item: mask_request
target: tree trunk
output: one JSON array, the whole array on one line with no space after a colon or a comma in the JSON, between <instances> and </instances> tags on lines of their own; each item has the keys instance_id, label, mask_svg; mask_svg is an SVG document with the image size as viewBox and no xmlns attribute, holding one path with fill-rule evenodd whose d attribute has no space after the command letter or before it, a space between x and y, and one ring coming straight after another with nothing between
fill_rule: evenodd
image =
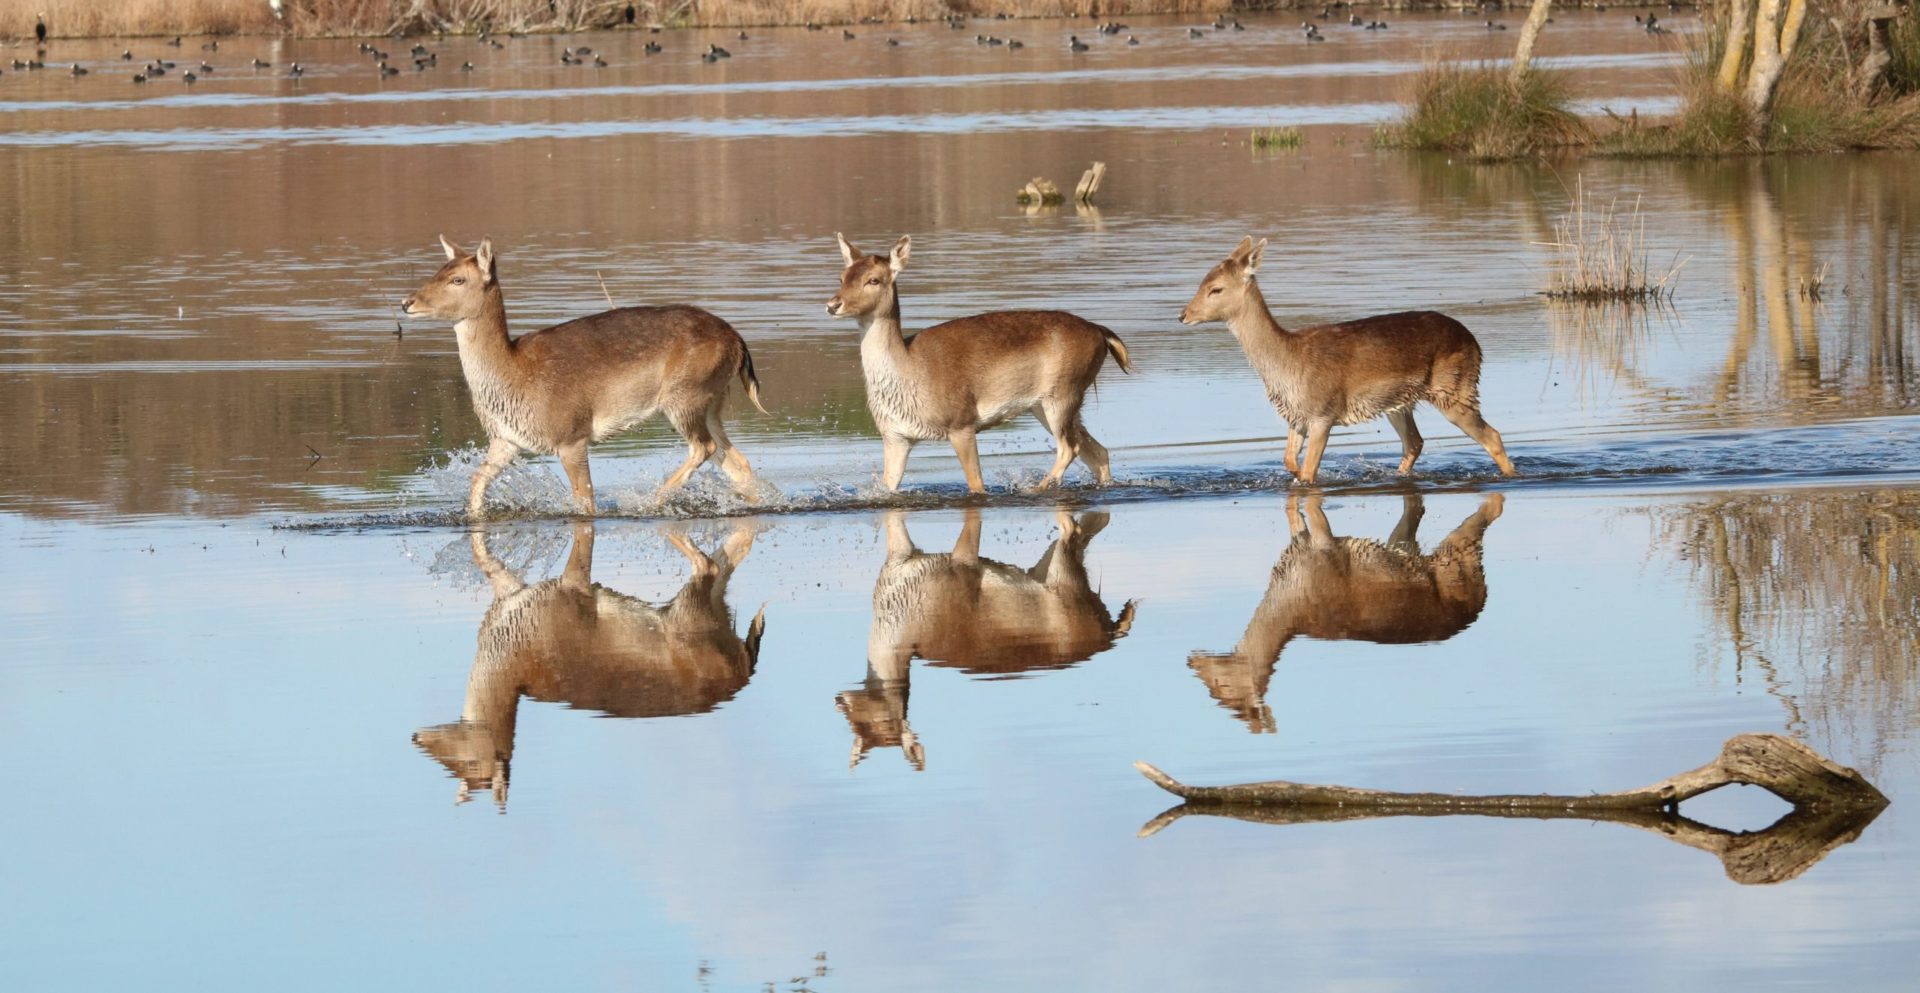
<instances>
[{"instance_id":1,"label":"tree trunk","mask_svg":"<svg viewBox=\"0 0 1920 993\"><path fill-rule=\"evenodd\" d=\"M1725 93L1738 93L1740 77L1747 53L1752 16L1752 0L1730 0L1725 47L1716 80L1718 88Z\"/></svg>"},{"instance_id":2,"label":"tree trunk","mask_svg":"<svg viewBox=\"0 0 1920 993\"><path fill-rule=\"evenodd\" d=\"M1520 33L1510 77L1516 83L1520 81L1530 69L1532 54L1538 36L1548 18L1551 0L1533 0L1529 15Z\"/></svg>"},{"instance_id":3,"label":"tree trunk","mask_svg":"<svg viewBox=\"0 0 1920 993\"><path fill-rule=\"evenodd\" d=\"M1748 82L1746 101L1754 116L1757 131L1763 134L1770 122L1778 83L1795 48L1806 13L1806 0L1761 0L1756 15L1753 62Z\"/></svg>"}]
</instances>

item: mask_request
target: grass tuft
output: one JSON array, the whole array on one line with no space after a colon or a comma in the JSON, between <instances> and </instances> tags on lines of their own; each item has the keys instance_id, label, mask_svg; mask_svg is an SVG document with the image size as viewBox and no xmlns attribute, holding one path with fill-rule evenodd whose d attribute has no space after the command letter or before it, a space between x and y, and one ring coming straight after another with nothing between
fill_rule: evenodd
<instances>
[{"instance_id":1,"label":"grass tuft","mask_svg":"<svg viewBox=\"0 0 1920 993\"><path fill-rule=\"evenodd\" d=\"M1506 69L1489 65L1437 62L1429 64L1413 77L1402 119L1377 131L1377 139L1384 147L1455 152L1483 161L1531 157L1556 148L1583 144L1591 137L1588 125L1569 109L1570 91L1564 77L1549 70L1533 70L1514 82Z\"/></svg>"},{"instance_id":2,"label":"grass tuft","mask_svg":"<svg viewBox=\"0 0 1920 993\"><path fill-rule=\"evenodd\" d=\"M1577 180L1570 211L1556 222L1555 265L1544 295L1554 300L1582 302L1669 302L1674 294L1673 282L1686 260L1677 258L1662 270L1653 269L1645 243L1645 228L1638 198L1633 201L1631 213L1623 216L1617 198L1598 205L1584 188L1583 180Z\"/></svg>"}]
</instances>

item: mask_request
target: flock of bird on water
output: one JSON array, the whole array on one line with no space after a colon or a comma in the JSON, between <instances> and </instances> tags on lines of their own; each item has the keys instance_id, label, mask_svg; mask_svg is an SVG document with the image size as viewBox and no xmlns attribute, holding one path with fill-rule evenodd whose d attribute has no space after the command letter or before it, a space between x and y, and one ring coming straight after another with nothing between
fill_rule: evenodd
<instances>
[{"instance_id":1,"label":"flock of bird on water","mask_svg":"<svg viewBox=\"0 0 1920 993\"><path fill-rule=\"evenodd\" d=\"M49 35L44 13L37 16L35 29L36 57L30 60L11 59L12 70L44 70ZM610 65L603 55L586 46L562 48L561 64L605 68ZM147 60L130 78L139 85L181 69L177 60L159 58ZM372 59L380 79L398 75L402 72L392 64L392 54L364 41L358 51ZM439 54L416 42L407 54L416 72L437 68ZM1114 37L1125 34L1128 47L1142 44L1125 23L1109 21L1096 26L1097 34ZM188 86L218 70L204 55L197 66L189 65L179 76ZM1027 46L1019 39L977 34L973 38L977 45L1018 50ZM1388 30L1387 22L1367 20L1352 12L1347 14L1348 25L1370 31ZM1635 24L1651 35L1665 33L1656 15L1634 15ZM1221 15L1210 24L1211 31L1242 31L1246 28L1237 18ZM732 57L731 51L711 43L698 59L710 64ZM1327 37L1312 20L1301 22L1302 39L1307 42L1324 42ZM1323 6L1317 16L1320 20L1335 20L1337 8L1352 8L1348 0L1335 0ZM1092 46L1073 33L1067 40L1067 49L1075 54L1089 51ZM475 40L497 50L507 47L489 32L481 31ZM970 26L968 17L955 15L943 19L949 28L960 31ZM665 52L664 46L650 39L642 47L644 57ZM272 63L254 56L246 68L256 71L274 68ZM290 63L285 75L298 79L307 71L299 62ZM634 5L625 7L624 23L639 29ZM1210 32L1203 27L1187 27L1186 36L1191 39L1205 38ZM89 75L91 70L72 62L67 72L74 77ZM213 39L200 46L203 53L219 52L219 41ZM1505 31L1507 25L1494 20L1485 21L1488 31ZM853 30L841 28L841 40L851 42L859 37ZM177 49L183 46L183 37L176 36L164 44ZM130 49L121 52L120 60L131 63L136 58ZM1691 4L1669 0L1669 10L1679 10ZM462 61L460 71L475 71L474 62ZM899 39L889 36L883 40L888 47L898 47ZM806 22L808 31L826 30L822 24ZM662 33L659 25L644 26L652 34ZM508 32L509 39L525 37L524 32ZM750 40L743 29L736 34L739 41ZM1594 5L1595 12L1605 12L1606 5ZM999 13L993 20L1010 19ZM906 23L916 23L918 18L908 17Z\"/></svg>"}]
</instances>

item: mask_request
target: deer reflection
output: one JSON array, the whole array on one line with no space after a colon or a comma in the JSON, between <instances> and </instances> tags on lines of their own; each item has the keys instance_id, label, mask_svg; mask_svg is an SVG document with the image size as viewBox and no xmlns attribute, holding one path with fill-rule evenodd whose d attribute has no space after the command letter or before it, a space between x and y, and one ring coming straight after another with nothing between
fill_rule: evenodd
<instances>
[{"instance_id":1,"label":"deer reflection","mask_svg":"<svg viewBox=\"0 0 1920 993\"><path fill-rule=\"evenodd\" d=\"M731 575L752 548L754 531L738 526L710 556L681 534L669 531L665 536L692 564L693 575L670 602L657 606L591 582L595 531L591 522L577 522L567 565L560 577L528 586L489 550L483 531L469 535L473 560L490 582L495 600L481 622L476 653L460 721L417 731L412 740L459 779L458 803L489 789L498 805L506 802L519 700L522 696L621 717L655 717L706 713L733 698L752 677L764 628L764 612L755 615L744 638L737 635L724 597Z\"/></svg>"},{"instance_id":2,"label":"deer reflection","mask_svg":"<svg viewBox=\"0 0 1920 993\"><path fill-rule=\"evenodd\" d=\"M1429 554L1422 555L1415 536L1425 510L1420 495L1408 492L1398 524L1387 541L1334 536L1318 495L1308 497L1303 514L1297 494L1286 505L1292 539L1272 571L1269 586L1238 644L1227 654L1192 652L1188 662L1220 705L1238 716L1255 733L1275 731L1273 717L1264 697L1280 654L1295 637L1397 644L1444 641L1468 627L1481 613L1487 593L1482 563L1482 538L1487 528L1502 512L1503 496L1492 494Z\"/></svg>"},{"instance_id":3,"label":"deer reflection","mask_svg":"<svg viewBox=\"0 0 1920 993\"><path fill-rule=\"evenodd\" d=\"M1106 513L1088 513L1077 519L1064 512L1057 513L1058 538L1032 568L1024 569L980 557L981 516L969 509L951 553L925 553L914 545L902 513L892 511L884 519L888 556L875 585L866 679L860 688L840 693L837 704L855 735L849 764L856 765L875 748L900 747L915 769L925 768L925 749L908 723L909 667L913 658L979 676L1006 678L1037 671L1069 667L1110 648L1129 631L1136 609L1130 601L1113 617L1090 583L1083 563L1088 544L1109 522Z\"/></svg>"}]
</instances>

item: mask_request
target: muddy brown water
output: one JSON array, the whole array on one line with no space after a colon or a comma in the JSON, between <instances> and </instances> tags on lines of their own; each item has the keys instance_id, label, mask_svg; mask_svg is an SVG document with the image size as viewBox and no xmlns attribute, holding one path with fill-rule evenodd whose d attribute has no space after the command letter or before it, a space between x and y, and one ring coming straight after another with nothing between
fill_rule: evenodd
<instances>
[{"instance_id":1,"label":"muddy brown water","mask_svg":"<svg viewBox=\"0 0 1920 993\"><path fill-rule=\"evenodd\" d=\"M1134 47L1077 21L785 30L682 32L544 38L429 40L439 67L381 80L352 41L59 42L47 70L0 74L0 627L0 778L11 795L0 982L21 989L401 986L855 990L1259 987L1906 988L1916 962L1914 792L1920 547L1915 349L1920 343L1920 158L1890 155L1699 163L1577 162L1492 166L1375 150L1371 131L1429 52L1496 58L1512 41L1474 17L1410 16L1377 33L1330 22L1318 44L1281 14L1191 41L1182 18L1133 19ZM742 502L710 475L663 509L646 496L680 457L659 425L595 449L602 521L570 524L557 467L529 459L495 490L510 519L471 534L456 512L480 437L446 327L396 319L393 304L437 266L439 233L497 241L511 320L527 329L627 302L694 301L735 322L752 345L772 415L734 411L732 434L774 490ZM1034 494L1048 445L1031 423L982 436L991 498L966 507L951 453L922 445L899 498L881 492L853 325L821 312L838 279L837 230L868 249L914 235L902 298L910 327L997 307L1063 306L1125 336L1141 374L1104 373L1086 419L1114 453L1116 487ZM1742 731L1788 732L1872 777L1894 805L1778 882L1759 885L1714 857L1623 826L1454 819L1272 825L1194 816L1136 838L1172 802L1128 767L1143 758L1195 784L1275 779L1474 793L1627 789L1702 763ZM1262 285L1285 325L1427 306L1463 319L1485 345L1484 406L1523 472L1511 483L1430 412L1419 477L1402 484L1384 423L1338 431L1317 499L1288 491L1275 418L1230 335L1174 319L1206 269L1246 233L1272 238ZM1681 265L1670 308L1573 308L1541 299L1574 189L1638 213L1650 264ZM1667 108L1680 45L1634 29L1629 13L1566 11L1541 41L1588 108L1647 114ZM1034 174L1068 184L1094 159L1111 167L1096 210L1021 210L1011 192ZM1734 831L1763 831L1785 806L1749 790L1691 800L1683 814ZM1254 150L1252 128L1298 125L1301 149ZM560 49L586 44L610 65L564 67ZM166 56L177 71L135 86L134 66ZM205 56L217 71L189 87L177 73Z\"/></svg>"}]
</instances>

